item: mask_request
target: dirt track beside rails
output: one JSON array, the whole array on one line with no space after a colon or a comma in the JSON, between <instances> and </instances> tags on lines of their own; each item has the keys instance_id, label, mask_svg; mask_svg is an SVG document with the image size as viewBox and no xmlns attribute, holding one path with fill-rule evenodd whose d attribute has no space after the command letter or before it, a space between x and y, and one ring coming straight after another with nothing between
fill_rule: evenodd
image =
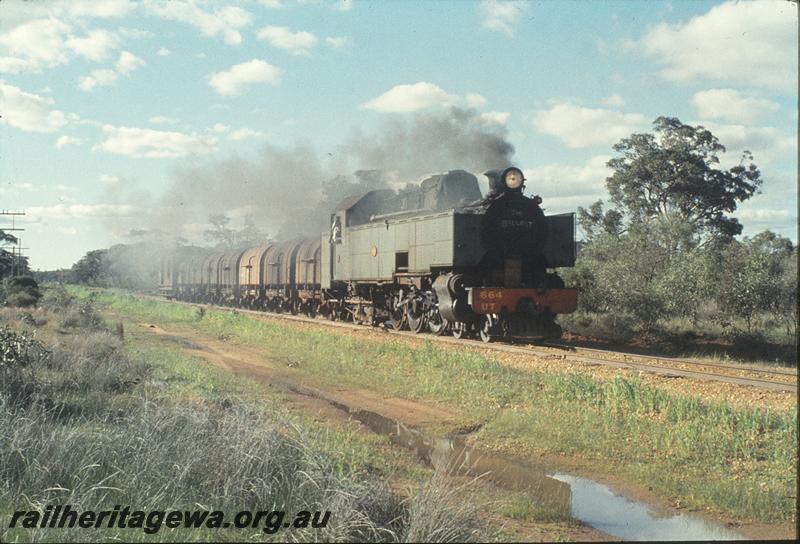
<instances>
[{"instance_id":1,"label":"dirt track beside rails","mask_svg":"<svg viewBox=\"0 0 800 544\"><path fill-rule=\"evenodd\" d=\"M362 389L327 387L311 382L304 376L302 368L294 361L273 359L256 349L232 345L226 341L185 328L170 330L148 323L138 323L143 330L177 346L188 354L201 357L214 366L231 372L237 376L250 379L280 391L290 405L322 421L345 423L353 421L347 410L372 412L403 423L412 428L454 429L469 432L470 425L458 414L443 407L380 394ZM494 521L514 533L520 541L555 541L567 538L574 541L613 541L612 537L579 522L529 522L502 518ZM370 432L363 424L360 430Z\"/></svg>"},{"instance_id":2,"label":"dirt track beside rails","mask_svg":"<svg viewBox=\"0 0 800 544\"><path fill-rule=\"evenodd\" d=\"M178 346L187 352L203 358L211 364L281 391L289 403L323 421L349 421L350 417L340 406L374 412L414 427L451 433L468 432L477 424L451 408L435 403L421 402L380 394L369 390L323 384L310 379L299 362L271 358L263 350L237 345L187 327L176 326L170 330L148 323L139 323L142 329ZM757 399L780 408L794 406L795 401L791 394L766 391L754 391L750 388L728 384L680 381L656 375L644 374L642 379L668 388L703 393L733 402L750 403ZM554 468L590 477L635 498L649 503L662 510L675 512L674 505L644 488L620 479L611 474L599 473L584 459L555 456L537 460ZM505 364L525 369L555 369L567 372L589 372L593 374L606 374L609 378L619 373L619 369L598 368L569 364L559 358L533 358L515 354L500 354L499 359ZM589 527L552 528L547 525L522 523L516 528L526 540L550 540L563 537L566 528L571 540L607 540L608 536ZM738 529L751 538L791 538L796 529L789 524L772 525L752 524ZM380 343L389 339L415 344L423 340L413 337L397 337L376 329L342 329L343 334L359 335ZM314 323L295 322L291 325L299 328L316 327ZM257 318L266 320L281 319L257 313ZM717 517L718 521L730 523L735 521ZM486 349L459 346L454 349Z\"/></svg>"}]
</instances>

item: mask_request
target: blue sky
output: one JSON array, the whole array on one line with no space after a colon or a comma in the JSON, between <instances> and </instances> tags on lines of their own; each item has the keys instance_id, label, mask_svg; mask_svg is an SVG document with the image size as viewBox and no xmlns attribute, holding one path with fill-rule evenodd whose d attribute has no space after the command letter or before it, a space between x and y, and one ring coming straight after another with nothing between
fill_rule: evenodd
<instances>
[{"instance_id":1,"label":"blue sky","mask_svg":"<svg viewBox=\"0 0 800 544\"><path fill-rule=\"evenodd\" d=\"M633 132L646 130L659 114L710 128L729 149L725 161L737 163L741 149L751 149L764 177L763 193L744 204L737 213L748 235L767 228L797 239L797 6L782 0L760 2L648 1L602 2L574 1L324 1L270 0L237 2L89 0L21 2L0 1L0 209L25 209L23 240L34 268L68 267L88 250L130 240L130 228L148 228L171 209L166 195L193 172L234 160L257 162L265 148L290 154L302 148L310 155L308 176L327 177L377 165L345 148L359 133L369 140L386 136L387 127L457 107L472 110L471 124L502 136L515 146L514 163L526 170L531 190L542 195L548 212L572 211L604 196L605 162L613 155L612 144ZM240 219L224 177L212 182L223 210ZM202 217L178 223L184 235L201 243ZM290 203L259 196L248 209L267 210ZM304 183L300 174L285 181L288 192ZM443 168L468 168L473 165L430 163ZM397 182L408 181L409 174L398 167Z\"/></svg>"}]
</instances>

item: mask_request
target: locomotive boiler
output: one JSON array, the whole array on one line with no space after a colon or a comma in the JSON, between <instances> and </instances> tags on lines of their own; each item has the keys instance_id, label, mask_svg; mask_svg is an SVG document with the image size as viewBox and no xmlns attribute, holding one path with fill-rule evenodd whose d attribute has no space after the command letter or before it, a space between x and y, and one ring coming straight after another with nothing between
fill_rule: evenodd
<instances>
[{"instance_id":1,"label":"locomotive boiler","mask_svg":"<svg viewBox=\"0 0 800 544\"><path fill-rule=\"evenodd\" d=\"M378 190L344 200L332 211L330 230L318 237L262 246L223 254L198 255L196 250L176 252L161 276L168 295L179 299L323 316L374 325L384 323L393 328L438 334L450 332L457 337L477 335L486 342L496 338L552 338L562 335L554 317L576 310L578 291L566 288L554 269L575 264L575 214L544 215L540 196L524 196L525 178L520 169L511 167L502 172L489 171L490 193L483 198L476 177L460 169L428 178L419 185L399 191Z\"/></svg>"}]
</instances>

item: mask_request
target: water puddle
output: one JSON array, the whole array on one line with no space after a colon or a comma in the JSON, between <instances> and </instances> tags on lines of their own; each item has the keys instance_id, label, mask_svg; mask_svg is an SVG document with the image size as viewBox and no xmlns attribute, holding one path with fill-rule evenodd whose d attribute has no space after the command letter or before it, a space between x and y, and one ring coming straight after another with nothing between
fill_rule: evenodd
<instances>
[{"instance_id":1,"label":"water puddle","mask_svg":"<svg viewBox=\"0 0 800 544\"><path fill-rule=\"evenodd\" d=\"M430 437L395 420L370 411L359 410L328 400L336 407L349 413L351 417L369 427L372 431L389 437L393 443L410 450L419 458L430 466L442 469L453 475L481 477L504 489L526 492L538 502L535 506L575 518L611 536L627 540L651 541L676 540L742 540L743 536L718 524L684 514L661 516L647 504L616 494L607 487L590 479L559 473L549 475L545 467L478 450L466 444L465 437Z\"/></svg>"},{"instance_id":2,"label":"water puddle","mask_svg":"<svg viewBox=\"0 0 800 544\"><path fill-rule=\"evenodd\" d=\"M416 456L432 467L446 470L449 474L461 476L481 477L504 489L527 492L537 500L537 507L568 517L570 504L570 488L569 484L547 476L544 468L495 455L480 452L467 445L464 437L429 437L414 429L409 428L403 423L370 411L356 410L334 403L337 407L348 411L352 418L362 423L375 432L389 437L393 443L413 451Z\"/></svg>"},{"instance_id":3,"label":"water puddle","mask_svg":"<svg viewBox=\"0 0 800 544\"><path fill-rule=\"evenodd\" d=\"M607 487L592 480L565 474L557 473L551 477L570 485L572 492L571 510L572 516L595 528L613 536L628 540L648 541L713 540L743 540L743 536L718 524L685 514L661 516L645 503L616 494Z\"/></svg>"}]
</instances>

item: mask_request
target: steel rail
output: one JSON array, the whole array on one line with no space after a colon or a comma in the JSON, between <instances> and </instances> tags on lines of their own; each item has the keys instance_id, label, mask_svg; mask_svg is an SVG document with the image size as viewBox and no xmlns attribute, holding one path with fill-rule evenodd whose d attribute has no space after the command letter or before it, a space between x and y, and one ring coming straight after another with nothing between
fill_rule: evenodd
<instances>
[{"instance_id":1,"label":"steel rail","mask_svg":"<svg viewBox=\"0 0 800 544\"><path fill-rule=\"evenodd\" d=\"M517 344L489 343L471 339L457 339L452 337L427 334L422 335L409 331L399 331L388 329L380 329L387 333L420 340L426 340L466 347L538 356L546 358L557 358L590 366L603 366L633 370L638 370L671 378L688 378L707 381L712 381L798 394L798 384L760 378L751 378L698 370L687 370L659 364L652 364L584 356L567 353L557 354L539 349L531 345L522 346ZM375 330L366 326L352 323L293 315L210 304L186 302L173 300L170 302L196 307L210 307L274 319L279 319L353 330ZM660 362L665 361L682 364L688 364L723 368L730 371L765 372L759 369L751 367L729 367L717 364L705 364L700 362L666 357L640 356L628 353L571 346L564 344L552 344L551 347L573 348L577 350L594 351L606 354L615 354ZM144 295L145 297L164 301L164 297ZM786 375L797 375L788 371Z\"/></svg>"},{"instance_id":2,"label":"steel rail","mask_svg":"<svg viewBox=\"0 0 800 544\"><path fill-rule=\"evenodd\" d=\"M662 362L675 363L698 366L721 368L727 370L731 370L750 371L764 374L768 374L798 377L798 370L794 370L782 368L771 369L758 367L750 365L738 364L734 367L728 365L674 357L634 353L625 351L617 351L609 349L585 347L555 342L544 342L538 345L560 349L580 350L587 352L607 354L616 354L628 357L657 362Z\"/></svg>"}]
</instances>

